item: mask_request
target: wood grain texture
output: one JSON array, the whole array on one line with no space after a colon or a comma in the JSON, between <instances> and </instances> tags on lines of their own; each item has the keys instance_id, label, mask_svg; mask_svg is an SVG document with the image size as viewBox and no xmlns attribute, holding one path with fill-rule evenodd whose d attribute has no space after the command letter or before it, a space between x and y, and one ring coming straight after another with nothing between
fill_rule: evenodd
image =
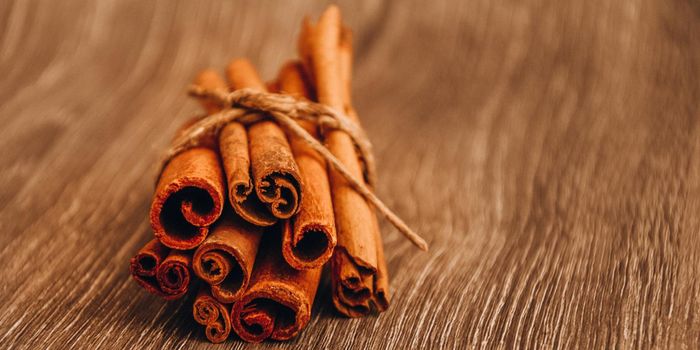
<instances>
[{"instance_id":1,"label":"wood grain texture","mask_svg":"<svg viewBox=\"0 0 700 350\"><path fill-rule=\"evenodd\" d=\"M700 5L696 0L566 1L507 1L471 0L442 2L340 2L355 33L357 56L354 90L356 105L377 151L380 196L431 243L430 253L420 253L384 221L382 225L393 294L392 307L383 315L350 321L334 312L325 280L308 328L294 341L258 345L262 348L693 348L700 347ZM199 108L185 96L185 87L199 69L209 66L222 67L232 57L249 56L268 79L294 51L294 40L303 14L319 14L324 2L285 2L61 1L0 1L0 281L0 347L45 348L249 348L235 337L222 345L210 345L190 314L191 300L167 303L145 293L128 277L128 259L152 236L147 217L153 186L153 166L178 126Z\"/></svg>"}]
</instances>

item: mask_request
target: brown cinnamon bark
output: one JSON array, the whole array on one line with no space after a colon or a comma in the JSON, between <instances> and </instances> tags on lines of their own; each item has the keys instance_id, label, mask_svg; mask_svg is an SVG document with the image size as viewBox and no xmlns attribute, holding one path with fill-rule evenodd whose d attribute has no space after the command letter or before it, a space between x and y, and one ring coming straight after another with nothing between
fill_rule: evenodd
<instances>
[{"instance_id":1,"label":"brown cinnamon bark","mask_svg":"<svg viewBox=\"0 0 700 350\"><path fill-rule=\"evenodd\" d=\"M369 314L373 301L379 311L386 309L388 302L387 274L376 217L370 205L348 185L341 175L331 170L330 175L338 238L338 243L331 264L331 280L334 306L342 313L352 318ZM348 54L347 50L350 46L348 33L342 36L340 12L336 6L330 6L322 15L312 33L311 62L314 74L318 98L320 102L338 110L344 111L359 124L350 104L349 83L351 56L340 57ZM326 136L326 143L329 149L348 169L353 176L363 180L363 170L351 138L342 131L331 131ZM342 45L340 37L344 37Z\"/></svg>"},{"instance_id":2,"label":"brown cinnamon bark","mask_svg":"<svg viewBox=\"0 0 700 350\"><path fill-rule=\"evenodd\" d=\"M191 253L182 251L172 250L166 247L157 239L153 239L144 246L130 261L130 271L132 276L138 284L151 293L169 300L177 299L183 296L187 292L190 282Z\"/></svg>"},{"instance_id":3,"label":"brown cinnamon bark","mask_svg":"<svg viewBox=\"0 0 700 350\"><path fill-rule=\"evenodd\" d=\"M250 286L239 301L234 304L231 314L231 320L234 331L244 340L250 342L260 342L268 338L279 340L289 339L297 335L306 325L310 319L313 302L320 281L321 268L302 270L295 270L287 264L279 253L282 230L291 231L290 222L284 221L271 228L272 232L265 233L266 238L260 247Z\"/></svg>"},{"instance_id":4,"label":"brown cinnamon bark","mask_svg":"<svg viewBox=\"0 0 700 350\"><path fill-rule=\"evenodd\" d=\"M298 214L292 218L292 230L288 230L282 239L282 252L285 259L294 269L306 269L319 267L329 260L337 243L334 214L332 204L329 182L324 159L302 140L292 137L290 141L293 154L298 165L304 186L302 202ZM302 98L310 98L310 93L306 87L307 85L302 74L303 69L299 62L290 62L281 69L278 79L281 91ZM299 124L314 137L318 138L317 126L313 123L308 121L300 121Z\"/></svg>"},{"instance_id":5,"label":"brown cinnamon bark","mask_svg":"<svg viewBox=\"0 0 700 350\"><path fill-rule=\"evenodd\" d=\"M195 77L194 84L202 88L209 90L218 90L226 93L228 90L226 83L216 70L210 69L204 69ZM202 106L209 115L219 112L221 108L219 101L212 100L204 98L200 98L199 101Z\"/></svg>"},{"instance_id":6,"label":"brown cinnamon bark","mask_svg":"<svg viewBox=\"0 0 700 350\"><path fill-rule=\"evenodd\" d=\"M343 84L343 97L345 113L359 125L360 121L352 104L352 97L351 90L353 57L352 38L352 31L348 28L342 25L339 46L339 55L341 75ZM383 245L377 220L374 213L372 222L376 245L377 253L377 271L374 276L373 301L375 307L379 312L383 312L388 308L390 299L388 270L385 259Z\"/></svg>"},{"instance_id":7,"label":"brown cinnamon bark","mask_svg":"<svg viewBox=\"0 0 700 350\"><path fill-rule=\"evenodd\" d=\"M199 290L197 295L193 304L193 315L196 322L205 326L205 333L207 338L213 343L220 343L227 339L231 331L230 310L230 306L222 303L213 298L206 286L202 286Z\"/></svg>"},{"instance_id":8,"label":"brown cinnamon bark","mask_svg":"<svg viewBox=\"0 0 700 350\"><path fill-rule=\"evenodd\" d=\"M171 248L185 250L192 249L199 245L206 237L208 233L208 227L218 219L223 209L225 188L223 175L217 153L215 140L205 140L204 145L187 150L175 156L165 167L159 179L150 210L150 221L156 237L165 245ZM211 71L203 71L198 77L196 83L209 88L216 88L215 73ZM209 101L204 101L203 104L208 113L214 113L218 108ZM197 119L189 121L182 127L182 131Z\"/></svg>"},{"instance_id":9,"label":"brown cinnamon bark","mask_svg":"<svg viewBox=\"0 0 700 350\"><path fill-rule=\"evenodd\" d=\"M248 126L249 156L257 201L251 194L251 188L244 186L240 183L232 186L234 207L243 218L259 226L269 226L279 219L287 219L297 213L301 199L301 182L297 165L293 158L289 144L282 130L273 121L265 120ZM266 87L260 79L251 63L244 59L238 59L231 62L227 68L227 76L232 89L251 88L266 92ZM224 155L225 166L228 161ZM222 156L224 149L222 144Z\"/></svg>"},{"instance_id":10,"label":"brown cinnamon bark","mask_svg":"<svg viewBox=\"0 0 700 350\"><path fill-rule=\"evenodd\" d=\"M274 224L277 220L265 207L255 195L251 195L253 191L253 186L251 178L251 168L248 136L245 126L237 122L233 122L224 126L220 133L218 143L224 170L228 185L228 196L234 210L247 221L259 226L268 226ZM198 74L194 84L206 89L229 91L229 87L223 79L214 70L208 69ZM221 107L216 102L205 99L199 99L203 107L210 114L220 111Z\"/></svg>"},{"instance_id":11,"label":"brown cinnamon bark","mask_svg":"<svg viewBox=\"0 0 700 350\"><path fill-rule=\"evenodd\" d=\"M231 303L239 299L241 294L245 291L249 283L262 233L261 229L248 223L235 215L224 215L213 229L211 233L195 252L193 259L193 269L196 275L206 282L211 285L211 294L219 301L223 303Z\"/></svg>"},{"instance_id":12,"label":"brown cinnamon bark","mask_svg":"<svg viewBox=\"0 0 700 350\"><path fill-rule=\"evenodd\" d=\"M313 83L315 80L312 61L312 52L314 35L313 34L315 29L314 25L308 16L303 19L300 33L297 44L297 47L304 73L309 83L307 87L311 96L316 100L316 91Z\"/></svg>"}]
</instances>

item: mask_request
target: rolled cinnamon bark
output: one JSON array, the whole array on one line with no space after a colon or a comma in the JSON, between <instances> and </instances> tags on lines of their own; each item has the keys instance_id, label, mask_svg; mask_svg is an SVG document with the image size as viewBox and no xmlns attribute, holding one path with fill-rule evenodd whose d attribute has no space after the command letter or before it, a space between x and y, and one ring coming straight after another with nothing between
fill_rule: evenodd
<instances>
[{"instance_id":1,"label":"rolled cinnamon bark","mask_svg":"<svg viewBox=\"0 0 700 350\"><path fill-rule=\"evenodd\" d=\"M319 267L329 260L337 242L333 209L329 182L324 159L301 139L290 137L291 148L299 168L302 181L304 185L302 202L298 214L292 218L292 230L286 230L282 240L282 253L287 263L296 269L306 269ZM300 98L311 98L303 74L303 68L299 62L290 62L281 69L278 79L281 92L294 95ZM300 121L299 124L314 137L318 138L317 126L313 123L308 121Z\"/></svg>"},{"instance_id":2,"label":"rolled cinnamon bark","mask_svg":"<svg viewBox=\"0 0 700 350\"><path fill-rule=\"evenodd\" d=\"M339 46L339 57L341 74L343 85L343 93L344 109L346 114L359 125L360 121L352 104L352 96L351 91L353 55L352 38L352 31L348 28L342 25ZM386 264L382 240L376 215L373 213L372 217L373 231L375 239L377 252L377 269L376 273L373 277L373 302L375 307L379 312L383 312L388 308L390 299L388 269Z\"/></svg>"},{"instance_id":3,"label":"rolled cinnamon bark","mask_svg":"<svg viewBox=\"0 0 700 350\"><path fill-rule=\"evenodd\" d=\"M246 127L236 121L223 126L219 136L219 148L228 185L228 194L229 200L236 212L247 221L259 226L268 226L273 224L278 220L265 207L255 195L251 195L253 190L251 178L251 168L248 137ZM209 69L201 72L197 77L195 84L205 89L229 91L228 84L214 71ZM209 113L219 112L221 108L217 103L203 98L199 100L204 108Z\"/></svg>"},{"instance_id":4,"label":"rolled cinnamon bark","mask_svg":"<svg viewBox=\"0 0 700 350\"><path fill-rule=\"evenodd\" d=\"M130 271L132 276L138 284L151 293L169 300L177 299L183 296L187 291L190 284L190 275L191 253L169 249L162 244L158 239L153 239L144 246L130 261Z\"/></svg>"},{"instance_id":5,"label":"rolled cinnamon bark","mask_svg":"<svg viewBox=\"0 0 700 350\"><path fill-rule=\"evenodd\" d=\"M306 325L310 319L312 306L320 278L321 268L302 270L297 270L289 266L279 254L282 230L291 231L290 222L284 221L270 228L274 232L268 232L258 254L249 289L243 294L242 298L233 305L231 319L233 330L244 340L250 342L260 342L268 338L276 340L285 340L296 336Z\"/></svg>"},{"instance_id":6,"label":"rolled cinnamon bark","mask_svg":"<svg viewBox=\"0 0 700 350\"><path fill-rule=\"evenodd\" d=\"M215 69L207 68L198 73L194 80L194 84L204 89L211 90L218 90L222 92L227 92L228 88L226 83ZM205 98L198 98L199 101L202 107L206 112L209 115L219 112L221 108L220 102Z\"/></svg>"},{"instance_id":7,"label":"rolled cinnamon bark","mask_svg":"<svg viewBox=\"0 0 700 350\"><path fill-rule=\"evenodd\" d=\"M305 16L302 22L301 30L298 38L297 49L300 56L301 65L302 65L305 76L308 80L307 88L310 95L314 97L313 99L316 100L316 91L313 83L315 80L312 61L313 33L315 29L313 24L309 17Z\"/></svg>"},{"instance_id":8,"label":"rolled cinnamon bark","mask_svg":"<svg viewBox=\"0 0 700 350\"><path fill-rule=\"evenodd\" d=\"M193 269L195 274L211 286L211 294L219 301L223 303L231 303L239 299L241 294L245 291L249 283L262 233L261 229L246 222L240 218L231 214L225 214L214 227L211 233L195 252L193 259Z\"/></svg>"},{"instance_id":9,"label":"rolled cinnamon bark","mask_svg":"<svg viewBox=\"0 0 700 350\"><path fill-rule=\"evenodd\" d=\"M274 224L277 220L259 200L257 196L251 195L253 191L253 186L251 178L251 168L248 137L246 129L241 123L233 122L224 126L219 134L218 145L228 186L228 198L235 211L247 221L259 226L268 226ZM206 89L229 91L228 85L214 70L205 70L198 75L195 84ZM220 107L216 102L205 99L199 99L203 107L210 114L220 111Z\"/></svg>"},{"instance_id":10,"label":"rolled cinnamon bark","mask_svg":"<svg viewBox=\"0 0 700 350\"><path fill-rule=\"evenodd\" d=\"M259 226L268 226L273 224L278 220L267 209L256 195L252 195L253 187L251 180L251 164L249 152L249 143L246 128L241 123L233 122L223 126L219 136L219 147L229 189L228 192L229 200L236 212L247 221ZM215 71L208 69L201 72L197 77L195 84L205 89L226 91L230 90L225 81ZM203 107L209 114L221 111L221 106L217 102L204 99L199 99Z\"/></svg>"},{"instance_id":11,"label":"rolled cinnamon bark","mask_svg":"<svg viewBox=\"0 0 700 350\"><path fill-rule=\"evenodd\" d=\"M382 238L381 240L380 232L377 221L375 220L376 229L374 230L377 244L377 261L378 265L376 274L374 275L373 296L372 296L374 305L378 312L382 312L388 309L390 301L388 269L386 263L384 252Z\"/></svg>"},{"instance_id":12,"label":"rolled cinnamon bark","mask_svg":"<svg viewBox=\"0 0 700 350\"><path fill-rule=\"evenodd\" d=\"M371 207L360 194L354 191L341 175L330 169L330 176L338 239L337 247L331 262L331 280L334 306L342 313L351 317L363 316L370 312L373 303L380 312L388 306L387 274L376 217ZM359 124L350 102L349 83L351 56L350 38L348 32L342 35L340 11L336 6L330 6L322 15L317 25L310 32L311 60L308 64L312 67L319 102L345 112ZM331 131L326 136L326 143L330 151L345 165L352 175L358 179L364 179L362 166L350 136L341 131Z\"/></svg>"},{"instance_id":13,"label":"rolled cinnamon bark","mask_svg":"<svg viewBox=\"0 0 700 350\"><path fill-rule=\"evenodd\" d=\"M165 167L157 184L150 212L150 221L156 237L165 245L171 248L183 250L193 249L205 239L208 233L208 227L218 219L223 209L225 188L221 166L216 150L216 141L212 140L205 140L202 146L189 149L175 156ZM196 83L212 88L203 82L209 82L213 72L205 71L198 76ZM216 112L216 107L206 100L203 104L208 113ZM182 127L182 131L197 119L188 122Z\"/></svg>"},{"instance_id":14,"label":"rolled cinnamon bark","mask_svg":"<svg viewBox=\"0 0 700 350\"><path fill-rule=\"evenodd\" d=\"M202 286L199 290L197 295L193 304L193 315L196 322L206 327L205 330L206 337L213 343L220 343L227 339L231 331L230 310L230 306L222 303L213 298L206 286Z\"/></svg>"},{"instance_id":15,"label":"rolled cinnamon bark","mask_svg":"<svg viewBox=\"0 0 700 350\"><path fill-rule=\"evenodd\" d=\"M232 188L237 196L234 200L234 207L243 218L259 226L265 226L273 224L277 219L287 219L297 213L301 199L301 182L298 168L284 133L277 124L267 119L248 126L249 152L251 171L253 176L255 193L259 201L255 201L250 194L251 188L240 185ZM250 88L266 91L265 85L260 79L251 63L245 59L236 59L231 62L227 68L227 76L232 89Z\"/></svg>"}]
</instances>

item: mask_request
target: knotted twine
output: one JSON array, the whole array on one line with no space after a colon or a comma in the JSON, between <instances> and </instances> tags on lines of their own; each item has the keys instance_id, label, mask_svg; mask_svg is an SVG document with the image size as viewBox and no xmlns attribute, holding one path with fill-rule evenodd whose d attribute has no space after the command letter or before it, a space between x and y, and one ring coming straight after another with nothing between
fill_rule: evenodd
<instances>
[{"instance_id":1,"label":"knotted twine","mask_svg":"<svg viewBox=\"0 0 700 350\"><path fill-rule=\"evenodd\" d=\"M362 129L353 121L343 114L328 106L282 94L263 92L250 89L241 89L231 92L204 89L198 86L191 86L189 90L190 95L208 99L220 105L221 111L204 117L191 125L176 138L166 153L160 167L159 175L172 158L189 149L203 145L203 141L217 136L224 126L233 122L249 125L265 119L272 119L289 134L302 140L323 157L347 182L353 189L368 201L394 226L415 245L424 251L428 249L427 243L377 197L372 190L376 182L375 164L371 144ZM339 130L348 134L354 143L363 167L364 181L354 177L342 163L322 144L296 122L301 120L309 121L318 125L322 136L333 130Z\"/></svg>"}]
</instances>

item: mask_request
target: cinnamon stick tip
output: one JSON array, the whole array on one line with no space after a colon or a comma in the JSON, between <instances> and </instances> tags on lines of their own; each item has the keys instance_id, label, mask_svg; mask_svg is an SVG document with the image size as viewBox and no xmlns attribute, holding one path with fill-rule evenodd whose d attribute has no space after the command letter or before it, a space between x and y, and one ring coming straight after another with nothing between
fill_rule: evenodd
<instances>
[{"instance_id":1,"label":"cinnamon stick tip","mask_svg":"<svg viewBox=\"0 0 700 350\"><path fill-rule=\"evenodd\" d=\"M332 4L325 9L321 16L321 17L328 16L340 16L340 9L338 5Z\"/></svg>"},{"instance_id":2,"label":"cinnamon stick tip","mask_svg":"<svg viewBox=\"0 0 700 350\"><path fill-rule=\"evenodd\" d=\"M205 68L199 72L196 76L194 80L194 85L205 88L217 88L226 87L225 83L219 73L215 70L211 68Z\"/></svg>"},{"instance_id":3,"label":"cinnamon stick tip","mask_svg":"<svg viewBox=\"0 0 700 350\"><path fill-rule=\"evenodd\" d=\"M229 61L228 65L226 67L226 71L229 76L232 72L234 72L242 68L242 67L246 69L254 69L252 62L247 58L243 57L239 57L233 59Z\"/></svg>"}]
</instances>

